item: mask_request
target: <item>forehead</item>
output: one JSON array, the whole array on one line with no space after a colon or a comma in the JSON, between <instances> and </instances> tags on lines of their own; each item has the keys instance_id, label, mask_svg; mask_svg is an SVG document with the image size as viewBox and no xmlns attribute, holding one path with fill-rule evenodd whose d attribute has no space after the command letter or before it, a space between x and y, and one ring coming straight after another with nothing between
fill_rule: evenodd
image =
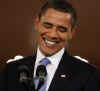
<instances>
[{"instance_id":1,"label":"forehead","mask_svg":"<svg viewBox=\"0 0 100 91\"><path fill-rule=\"evenodd\" d=\"M70 24L71 20L71 15L72 14L63 12L50 8L48 9L47 9L45 13L42 15L41 20L42 21L46 21L53 22L59 24Z\"/></svg>"}]
</instances>

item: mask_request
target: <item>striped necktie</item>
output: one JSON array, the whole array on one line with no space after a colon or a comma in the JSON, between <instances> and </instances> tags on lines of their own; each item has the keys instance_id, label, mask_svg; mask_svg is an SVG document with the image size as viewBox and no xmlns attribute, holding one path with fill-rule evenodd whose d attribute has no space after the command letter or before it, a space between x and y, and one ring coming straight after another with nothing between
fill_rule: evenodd
<instances>
[{"instance_id":1,"label":"striped necktie","mask_svg":"<svg viewBox=\"0 0 100 91\"><path fill-rule=\"evenodd\" d=\"M46 91L47 81L47 75L48 77L46 67L48 64L51 64L50 60L49 60L46 58L45 58L41 60L39 66L37 68L36 72L36 76L34 80L35 87L36 91Z\"/></svg>"}]
</instances>

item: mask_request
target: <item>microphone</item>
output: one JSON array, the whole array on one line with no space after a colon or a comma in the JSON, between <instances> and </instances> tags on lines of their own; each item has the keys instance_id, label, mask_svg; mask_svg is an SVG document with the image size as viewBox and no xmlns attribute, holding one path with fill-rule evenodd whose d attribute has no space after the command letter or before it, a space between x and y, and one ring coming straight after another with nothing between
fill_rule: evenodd
<instances>
[{"instance_id":1,"label":"microphone","mask_svg":"<svg viewBox=\"0 0 100 91\"><path fill-rule=\"evenodd\" d=\"M36 86L36 91L38 91L44 83L46 79L45 79L47 74L46 67L44 65L40 65L37 67L36 76L34 79L34 81L37 80L39 81L37 87Z\"/></svg>"},{"instance_id":2,"label":"microphone","mask_svg":"<svg viewBox=\"0 0 100 91\"><path fill-rule=\"evenodd\" d=\"M18 68L18 74L19 82L25 86L27 90L28 91L32 91L32 89L34 89L34 85L33 76L32 72L33 73L30 68L26 65L20 65ZM35 90L33 90L33 91L34 91Z\"/></svg>"}]
</instances>

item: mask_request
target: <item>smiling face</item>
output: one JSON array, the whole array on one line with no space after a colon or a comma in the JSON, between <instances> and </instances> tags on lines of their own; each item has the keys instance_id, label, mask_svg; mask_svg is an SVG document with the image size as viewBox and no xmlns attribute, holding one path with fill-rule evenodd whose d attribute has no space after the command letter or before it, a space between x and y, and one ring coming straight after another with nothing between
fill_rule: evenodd
<instances>
[{"instance_id":1,"label":"smiling face","mask_svg":"<svg viewBox=\"0 0 100 91\"><path fill-rule=\"evenodd\" d=\"M50 56L56 53L60 50L65 47L66 43L66 41L70 40L72 38L71 25L71 15L68 13L61 12L51 8L50 8L45 12L46 13L42 15L40 19L37 16L35 24L35 29L37 30L38 34L38 39L39 43L38 41L40 47L40 51L46 56Z\"/></svg>"}]
</instances>

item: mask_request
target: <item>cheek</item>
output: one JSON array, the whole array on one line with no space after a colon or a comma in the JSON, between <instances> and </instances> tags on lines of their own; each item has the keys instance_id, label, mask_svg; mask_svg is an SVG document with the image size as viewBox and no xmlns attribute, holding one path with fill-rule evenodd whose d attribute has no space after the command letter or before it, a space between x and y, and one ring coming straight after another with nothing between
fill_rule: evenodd
<instances>
[{"instance_id":1,"label":"cheek","mask_svg":"<svg viewBox=\"0 0 100 91\"><path fill-rule=\"evenodd\" d=\"M37 32L39 33L37 33L39 38L42 37L40 36L44 34L44 33L43 29L40 27L39 27Z\"/></svg>"},{"instance_id":2,"label":"cheek","mask_svg":"<svg viewBox=\"0 0 100 91\"><path fill-rule=\"evenodd\" d=\"M59 34L60 39L64 42L67 40L68 40L68 34L66 33L62 34Z\"/></svg>"},{"instance_id":3,"label":"cheek","mask_svg":"<svg viewBox=\"0 0 100 91\"><path fill-rule=\"evenodd\" d=\"M39 35L44 35L47 31L45 28L41 27L39 27L38 30Z\"/></svg>"}]
</instances>

